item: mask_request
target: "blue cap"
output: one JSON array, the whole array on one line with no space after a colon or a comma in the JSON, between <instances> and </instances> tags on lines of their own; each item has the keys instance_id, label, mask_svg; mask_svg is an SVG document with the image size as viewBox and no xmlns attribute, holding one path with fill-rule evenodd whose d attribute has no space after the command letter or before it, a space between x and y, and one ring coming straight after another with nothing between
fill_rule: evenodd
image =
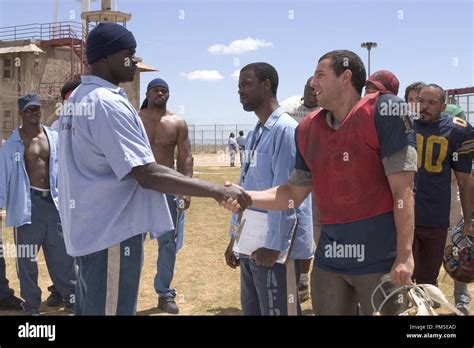
<instances>
[{"instance_id":1,"label":"blue cap","mask_svg":"<svg viewBox=\"0 0 474 348\"><path fill-rule=\"evenodd\" d=\"M151 81L150 82L147 87L147 92L152 88L158 86L164 87L169 90L168 84L164 80L160 78L157 78Z\"/></svg>"},{"instance_id":2,"label":"blue cap","mask_svg":"<svg viewBox=\"0 0 474 348\"><path fill-rule=\"evenodd\" d=\"M28 94L19 98L18 99L18 107L20 112L24 111L27 107L32 106L41 106L40 100L36 94Z\"/></svg>"}]
</instances>

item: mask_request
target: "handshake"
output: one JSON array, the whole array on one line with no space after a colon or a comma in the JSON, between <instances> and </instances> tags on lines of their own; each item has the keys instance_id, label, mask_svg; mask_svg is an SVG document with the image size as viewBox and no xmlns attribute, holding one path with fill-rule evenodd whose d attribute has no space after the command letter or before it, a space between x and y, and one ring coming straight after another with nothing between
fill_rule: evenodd
<instances>
[{"instance_id":1,"label":"handshake","mask_svg":"<svg viewBox=\"0 0 474 348\"><path fill-rule=\"evenodd\" d=\"M215 199L219 204L221 206L230 211L234 213L239 213L243 211L252 205L252 198L243 188L228 181L226 181L223 187L219 185Z\"/></svg>"}]
</instances>

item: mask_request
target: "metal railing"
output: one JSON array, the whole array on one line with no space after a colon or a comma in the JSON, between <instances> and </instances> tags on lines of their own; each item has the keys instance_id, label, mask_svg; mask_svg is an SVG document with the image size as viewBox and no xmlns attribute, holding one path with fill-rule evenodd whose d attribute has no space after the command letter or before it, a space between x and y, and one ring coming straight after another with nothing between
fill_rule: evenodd
<instances>
[{"instance_id":1,"label":"metal railing","mask_svg":"<svg viewBox=\"0 0 474 348\"><path fill-rule=\"evenodd\" d=\"M48 23L35 23L24 25L5 27L0 28L0 40L3 41L30 40L28 39L41 40L46 40L70 38L82 40L86 38L86 32L81 22L65 21L64 22Z\"/></svg>"}]
</instances>

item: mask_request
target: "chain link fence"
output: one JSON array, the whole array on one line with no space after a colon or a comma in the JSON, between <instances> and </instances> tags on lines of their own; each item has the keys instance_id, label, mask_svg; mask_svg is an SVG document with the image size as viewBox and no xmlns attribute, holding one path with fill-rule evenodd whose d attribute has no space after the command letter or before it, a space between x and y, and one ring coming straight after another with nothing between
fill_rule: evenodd
<instances>
[{"instance_id":1,"label":"chain link fence","mask_svg":"<svg viewBox=\"0 0 474 348\"><path fill-rule=\"evenodd\" d=\"M231 132L235 134L236 139L239 135L239 131L243 131L245 136L246 136L251 129L256 125L252 124L235 124L221 125L217 124L211 125L205 125L195 124L193 125L188 125L189 133L189 138L191 142L193 153L218 153L218 151L225 150L228 146L228 140Z\"/></svg>"}]
</instances>

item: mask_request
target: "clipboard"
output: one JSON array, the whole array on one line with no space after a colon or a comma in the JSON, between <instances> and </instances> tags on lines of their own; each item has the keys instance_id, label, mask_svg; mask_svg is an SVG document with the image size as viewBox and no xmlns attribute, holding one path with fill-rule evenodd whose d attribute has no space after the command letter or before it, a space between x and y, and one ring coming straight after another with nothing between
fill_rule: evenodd
<instances>
[{"instance_id":1,"label":"clipboard","mask_svg":"<svg viewBox=\"0 0 474 348\"><path fill-rule=\"evenodd\" d=\"M236 253L250 256L252 252L264 246L269 232L268 225L268 213L250 209L246 209L239 217L237 228L235 230L235 241L233 247L233 251ZM284 264L288 262L288 256L292 249L298 225L298 220L297 218L291 232L291 239L289 248L285 251L281 252L276 262L279 263Z\"/></svg>"}]
</instances>

